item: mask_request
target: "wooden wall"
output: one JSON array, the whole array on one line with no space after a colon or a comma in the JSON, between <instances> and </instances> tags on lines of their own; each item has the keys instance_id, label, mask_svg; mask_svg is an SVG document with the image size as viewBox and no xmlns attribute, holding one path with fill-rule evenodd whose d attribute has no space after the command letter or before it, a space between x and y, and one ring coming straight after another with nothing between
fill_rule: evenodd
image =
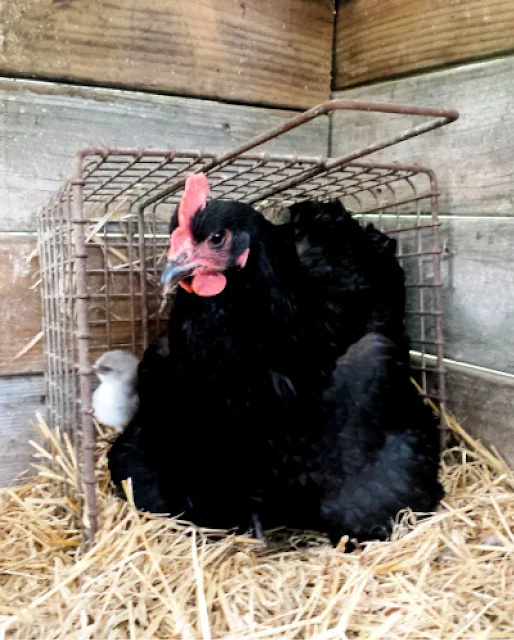
<instances>
[{"instance_id":1,"label":"wooden wall","mask_svg":"<svg viewBox=\"0 0 514 640\"><path fill-rule=\"evenodd\" d=\"M445 68L458 63L481 59L514 51L514 13L511 0L425 0L421 2L401 0L340 0L338 5L334 57L334 88L339 89L414 73L429 69Z\"/></svg>"},{"instance_id":2,"label":"wooden wall","mask_svg":"<svg viewBox=\"0 0 514 640\"><path fill-rule=\"evenodd\" d=\"M41 341L20 358L15 357L40 331L40 293L32 287L37 280L37 260L27 260L36 245L36 211L70 173L72 156L86 146L153 148L204 148L223 151L293 116L296 110L310 107L329 98L334 9L332 0L283 0L274 4L253 0L199 0L194 2L117 0L95 0L94 4L75 0L20 0L16 2L0 2L0 271L0 314L3 337L0 343L0 485L10 481L28 466L30 450L26 443L31 434L29 418L41 406L43 361ZM269 149L289 153L327 154L329 122L325 119L289 134Z\"/></svg>"},{"instance_id":3,"label":"wooden wall","mask_svg":"<svg viewBox=\"0 0 514 640\"><path fill-rule=\"evenodd\" d=\"M443 259L444 301L449 407L472 433L497 446L514 466L514 169L514 54L514 5L508 0L478 0L407 2L399 0L341 0L336 22L334 84L334 96L452 108L459 110L461 118L449 127L407 142L376 155L384 159L419 163L435 170L439 179L443 237L446 250ZM334 156L417 122L416 118L379 117L368 114L339 114L334 119L330 144Z\"/></svg>"},{"instance_id":4,"label":"wooden wall","mask_svg":"<svg viewBox=\"0 0 514 640\"><path fill-rule=\"evenodd\" d=\"M327 98L330 84L333 14L333 0L283 0L271 3L260 0L198 0L182 2L171 0L97 0L93 3L80 0L18 0L1 3L2 45L0 60L0 74L57 80L83 84L137 89L166 94L192 96L252 104L307 108Z\"/></svg>"},{"instance_id":5,"label":"wooden wall","mask_svg":"<svg viewBox=\"0 0 514 640\"><path fill-rule=\"evenodd\" d=\"M19 358L14 357L40 330L39 293L31 288L37 278L37 261L26 260L35 246L35 215L38 207L69 173L73 154L84 146L189 147L226 149L330 96L334 9L332 0L283 0L273 3L256 0L199 0L195 2L108 0L20 0L0 3L0 269L0 314L3 332L0 355L0 484L7 482L28 465L28 417L40 406L43 392L41 343ZM422 3L397 0L340 0L337 11L332 86L334 95L457 108L461 119L450 127L384 152L387 158L427 164L436 170L440 182L443 231L447 249L443 264L450 405L470 430L500 447L514 464L514 426L511 417L514 368L513 308L514 172L514 12L511 0L426 0ZM338 154L404 126L394 117L336 115L329 135L328 122L318 122L287 136L274 150L315 154Z\"/></svg>"}]
</instances>

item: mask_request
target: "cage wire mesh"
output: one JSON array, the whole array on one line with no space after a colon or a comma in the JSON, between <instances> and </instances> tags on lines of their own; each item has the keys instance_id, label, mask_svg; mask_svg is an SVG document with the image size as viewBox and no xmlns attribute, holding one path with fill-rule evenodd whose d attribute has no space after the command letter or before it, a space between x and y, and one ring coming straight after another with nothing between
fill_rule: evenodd
<instances>
[{"instance_id":1,"label":"cage wire mesh","mask_svg":"<svg viewBox=\"0 0 514 640\"><path fill-rule=\"evenodd\" d=\"M79 456L78 484L86 497L82 516L86 540L92 541L96 528L96 511L94 461L94 427L91 410L92 388L90 365L107 349L126 349L140 356L151 340L165 330L167 320L159 285L160 273L165 263L170 215L181 197L187 174L202 171L208 175L212 197L247 202L277 222L290 204L306 199L329 200L337 197L363 224L369 222L398 240L398 257L406 273L408 327L412 345L413 368L424 393L439 403L444 402L444 381L438 197L435 173L423 167L358 160L372 152L447 124L458 116L452 111L335 99L305 113L231 151L220 155L197 151L177 151L88 149L75 158L73 176L40 211L38 223L42 289L46 392L49 424L74 443ZM266 153L248 153L251 149L323 114L328 114L338 108L425 116L431 119L392 138L340 158L271 155Z\"/></svg>"}]
</instances>

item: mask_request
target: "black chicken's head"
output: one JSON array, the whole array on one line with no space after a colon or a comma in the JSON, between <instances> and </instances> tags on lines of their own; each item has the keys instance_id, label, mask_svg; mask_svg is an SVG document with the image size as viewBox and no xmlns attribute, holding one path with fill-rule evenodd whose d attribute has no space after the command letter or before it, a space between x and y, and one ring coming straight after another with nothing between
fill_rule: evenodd
<instances>
[{"instance_id":1,"label":"black chicken's head","mask_svg":"<svg viewBox=\"0 0 514 640\"><path fill-rule=\"evenodd\" d=\"M244 268L248 260L252 238L256 231L261 215L248 205L231 201L213 200L206 202L209 191L206 175L200 173L190 175L186 182L184 194L171 221L171 232L168 253L168 261L161 278L165 291L177 283L187 291L202 296L213 296L222 292L226 285L226 272L232 268Z\"/></svg>"}]
</instances>

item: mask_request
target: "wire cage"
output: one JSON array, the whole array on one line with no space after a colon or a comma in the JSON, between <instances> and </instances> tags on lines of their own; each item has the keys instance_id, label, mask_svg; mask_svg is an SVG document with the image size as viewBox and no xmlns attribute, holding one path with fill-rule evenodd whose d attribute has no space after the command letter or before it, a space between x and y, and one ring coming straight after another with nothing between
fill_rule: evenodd
<instances>
[{"instance_id":1,"label":"wire cage","mask_svg":"<svg viewBox=\"0 0 514 640\"><path fill-rule=\"evenodd\" d=\"M271 217L302 199L339 199L361 222L370 222L398 240L398 257L406 272L408 326L413 350L413 366L424 393L439 403L444 402L443 342L437 181L433 171L416 165L378 163L361 159L372 153L444 125L458 118L455 111L334 99L304 113L224 154L195 151L86 149L75 157L72 177L41 210L37 220L41 268L46 391L49 424L70 438L79 455L78 485L86 497L82 512L86 540L93 540L96 528L96 511L94 459L95 435L91 409L92 391L91 363L105 350L126 349L140 356L151 340L167 327L158 283L166 258L169 217L182 195L186 177L191 172L204 171L208 176L212 197L243 201ZM424 122L390 138L338 158L311 157L250 152L257 147L317 117L340 109L423 116Z\"/></svg>"}]
</instances>

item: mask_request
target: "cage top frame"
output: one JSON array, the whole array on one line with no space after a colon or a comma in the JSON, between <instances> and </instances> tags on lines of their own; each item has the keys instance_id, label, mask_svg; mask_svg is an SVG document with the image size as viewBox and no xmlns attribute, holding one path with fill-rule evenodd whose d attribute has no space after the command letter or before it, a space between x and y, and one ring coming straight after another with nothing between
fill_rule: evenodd
<instances>
[{"instance_id":1,"label":"cage top frame","mask_svg":"<svg viewBox=\"0 0 514 640\"><path fill-rule=\"evenodd\" d=\"M330 116L337 111L356 111L381 114L404 115L424 117L429 119L415 126L409 127L395 135L376 142L339 157L331 158L320 156L313 157L292 155L280 156L264 153L271 158L283 157L291 160L309 162L315 164L310 173L297 178L298 182L302 182L320 173L340 167L402 142L445 126L457 120L459 116L458 111L451 109L424 107L406 104L399 104L349 99L331 99L293 117L282 124L254 137L238 146L220 154L213 154L201 151L181 152L187 154L195 153L200 157L209 159L200 169L207 174L213 170L242 156L250 151L287 133L323 115ZM72 178L67 184L80 183L83 179L84 161L87 156L131 155L135 158L142 156L165 156L171 154L177 157L178 153L169 149L162 150L118 149L103 147L88 147L77 153L74 158L72 168ZM137 204L140 211L163 200L168 196L183 189L187 175L147 198L140 199ZM261 194L262 199L296 185L293 179L290 183L280 185L274 190ZM398 168L413 169L412 165L393 164ZM431 170L415 165L417 170Z\"/></svg>"}]
</instances>

